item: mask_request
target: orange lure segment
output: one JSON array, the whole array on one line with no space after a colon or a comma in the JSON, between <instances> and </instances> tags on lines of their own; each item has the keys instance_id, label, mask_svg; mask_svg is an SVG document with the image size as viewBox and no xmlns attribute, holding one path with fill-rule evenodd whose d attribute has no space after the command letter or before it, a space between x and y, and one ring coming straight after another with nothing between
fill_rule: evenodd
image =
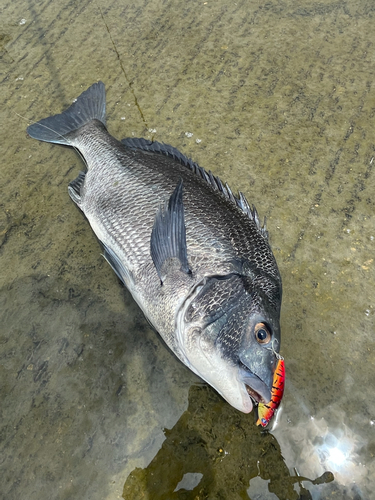
<instances>
[{"instance_id":1,"label":"orange lure segment","mask_svg":"<svg viewBox=\"0 0 375 500\"><path fill-rule=\"evenodd\" d=\"M258 409L258 416L257 425L261 425L262 427L266 427L274 414L274 413L279 406L283 396L285 381L285 367L283 359L279 359L276 368L274 375L273 384L271 394L271 399L269 403L265 404L259 402Z\"/></svg>"}]
</instances>

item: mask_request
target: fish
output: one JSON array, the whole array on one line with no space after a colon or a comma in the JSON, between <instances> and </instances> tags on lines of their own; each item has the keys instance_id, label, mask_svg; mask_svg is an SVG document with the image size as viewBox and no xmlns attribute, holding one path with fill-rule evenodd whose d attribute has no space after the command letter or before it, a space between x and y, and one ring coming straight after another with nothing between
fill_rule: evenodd
<instances>
[{"instance_id":1,"label":"fish","mask_svg":"<svg viewBox=\"0 0 375 500\"><path fill-rule=\"evenodd\" d=\"M271 249L265 224L261 223L255 207L250 205L242 192L237 195L213 173L203 168L172 146L139 138L127 138L120 141L109 134L106 127L106 96L104 83L100 81L88 88L63 112L31 124L27 129L28 136L43 141L76 148L86 166L68 186L69 195L86 217L102 247L104 257L138 304L148 321L182 363L214 388L228 403L241 412L250 413L256 403L269 403L280 347L280 314L282 295L281 277Z\"/></svg>"},{"instance_id":2,"label":"fish","mask_svg":"<svg viewBox=\"0 0 375 500\"><path fill-rule=\"evenodd\" d=\"M277 363L271 392L271 401L265 404L263 403L258 403L258 416L257 425L261 425L262 427L266 427L270 421L281 402L282 397L283 397L285 381L285 368L284 359L280 357Z\"/></svg>"}]
</instances>

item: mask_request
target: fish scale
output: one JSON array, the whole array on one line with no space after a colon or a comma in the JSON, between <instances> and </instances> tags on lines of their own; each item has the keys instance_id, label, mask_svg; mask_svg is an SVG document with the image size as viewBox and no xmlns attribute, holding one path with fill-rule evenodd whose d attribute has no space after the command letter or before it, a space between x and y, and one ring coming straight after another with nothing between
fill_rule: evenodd
<instances>
[{"instance_id":1,"label":"fish scale","mask_svg":"<svg viewBox=\"0 0 375 500\"><path fill-rule=\"evenodd\" d=\"M191 249L205 254L211 268L204 271L216 274L221 272L226 273L230 270L230 261L240 256L255 264L261 269L267 271L267 262L264 258L265 249L270 253L262 235L258 231L254 222L249 219L236 207L226 214L225 221L221 215L230 202L221 195L217 195L210 186L180 164L168 158L166 163L161 155L157 156L156 161L147 153L129 151L127 156L124 152L120 158L110 150L103 155L108 162L109 168L104 168L96 159L96 148L92 147L91 140L85 140L83 145L75 144L83 154L89 166L85 184L86 188L81 207L90 220L91 213L96 213L99 207L103 225L108 226L108 233L112 234L113 219L117 220L122 213L127 214L121 218L124 225L121 243L127 248L132 244L134 257L138 258L141 266L149 257L146 247L140 249L128 228L137 233L139 226L143 226L151 234L155 214L157 209L170 195L179 179L183 178L184 184L186 236ZM220 242L220 251L212 252L212 241ZM158 186L158 191L152 190L145 181ZM254 251L254 239L260 251ZM113 185L116 181L120 182L117 186ZM272 254L268 258L274 261ZM197 219L201 224L196 224Z\"/></svg>"}]
</instances>

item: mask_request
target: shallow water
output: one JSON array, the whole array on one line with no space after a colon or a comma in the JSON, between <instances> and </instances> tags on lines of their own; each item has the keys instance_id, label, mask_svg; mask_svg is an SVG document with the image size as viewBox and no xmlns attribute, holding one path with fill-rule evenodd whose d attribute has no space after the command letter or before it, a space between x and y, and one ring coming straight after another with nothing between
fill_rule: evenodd
<instances>
[{"instance_id":1,"label":"shallow water","mask_svg":"<svg viewBox=\"0 0 375 500\"><path fill-rule=\"evenodd\" d=\"M375 86L374 2L256 2L138 1L31 1L3 2L0 34L1 112L0 128L2 140L0 223L0 376L1 380L0 463L0 496L5 499L244 499L371 499L375 482L374 291ZM148 325L142 314L101 256L99 246L89 226L69 198L66 187L83 166L74 151L28 139L24 130L31 121L59 112L92 83L100 79L107 85L108 130L116 137L141 136L170 143L244 193L266 219L272 245L283 278L282 347L287 376L286 390L275 428L266 433L255 426L253 414L243 415L228 405L175 358Z\"/></svg>"}]
</instances>

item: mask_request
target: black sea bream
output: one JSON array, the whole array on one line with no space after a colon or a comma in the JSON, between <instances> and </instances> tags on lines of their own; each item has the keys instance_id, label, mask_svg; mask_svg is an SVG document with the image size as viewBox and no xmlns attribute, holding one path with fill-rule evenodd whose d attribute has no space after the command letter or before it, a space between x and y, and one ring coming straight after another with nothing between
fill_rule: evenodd
<instances>
[{"instance_id":1,"label":"black sea bream","mask_svg":"<svg viewBox=\"0 0 375 500\"><path fill-rule=\"evenodd\" d=\"M272 383L280 346L280 332L279 321L282 291L280 274L268 242L268 233L260 223L255 208L251 208L241 192L238 198L216 177L193 162L173 147L156 142L132 138L119 142L108 133L105 124L105 90L103 82L91 86L63 113L42 120L28 127L28 135L39 140L72 146L80 152L86 162L87 172L81 172L69 186L69 195L85 215L104 249L105 258L129 290L147 318L178 358L188 367L217 390L232 406L245 413L251 412L254 402L268 403L271 398Z\"/></svg>"}]
</instances>

